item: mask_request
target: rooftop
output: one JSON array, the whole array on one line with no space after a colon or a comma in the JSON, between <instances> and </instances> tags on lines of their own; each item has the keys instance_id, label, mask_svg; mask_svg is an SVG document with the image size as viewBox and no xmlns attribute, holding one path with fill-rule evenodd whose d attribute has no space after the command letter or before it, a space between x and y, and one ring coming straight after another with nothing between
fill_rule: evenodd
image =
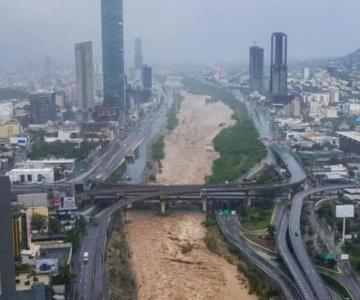
<instances>
[{"instance_id":1,"label":"rooftop","mask_svg":"<svg viewBox=\"0 0 360 300\"><path fill-rule=\"evenodd\" d=\"M46 285L49 285L50 280L49 275L42 275L38 274L35 276L30 276L30 274L22 273L24 274L19 274L16 278L17 282L16 286L16 290L19 291L30 290L33 284L37 284L42 283ZM37 278L37 281L34 281L34 278ZM25 284L25 282L28 282L28 284Z\"/></svg>"},{"instance_id":2,"label":"rooftop","mask_svg":"<svg viewBox=\"0 0 360 300\"><path fill-rule=\"evenodd\" d=\"M359 142L360 142L360 132L356 131L339 131L341 132L337 132L339 136L341 136L351 139L355 140Z\"/></svg>"},{"instance_id":3,"label":"rooftop","mask_svg":"<svg viewBox=\"0 0 360 300\"><path fill-rule=\"evenodd\" d=\"M27 160L26 163L36 163L53 164L65 164L74 163L75 161L75 159L46 159L44 160Z\"/></svg>"},{"instance_id":4,"label":"rooftop","mask_svg":"<svg viewBox=\"0 0 360 300\"><path fill-rule=\"evenodd\" d=\"M7 173L20 172L26 173L29 172L39 172L37 173L44 172L54 172L53 168L16 168L11 170Z\"/></svg>"}]
</instances>

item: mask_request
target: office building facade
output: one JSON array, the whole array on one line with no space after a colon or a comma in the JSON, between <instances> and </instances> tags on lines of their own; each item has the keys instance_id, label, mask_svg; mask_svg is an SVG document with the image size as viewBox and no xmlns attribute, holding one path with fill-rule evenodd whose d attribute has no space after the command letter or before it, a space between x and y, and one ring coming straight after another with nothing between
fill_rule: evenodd
<instances>
[{"instance_id":1,"label":"office building facade","mask_svg":"<svg viewBox=\"0 0 360 300\"><path fill-rule=\"evenodd\" d=\"M125 84L124 55L123 23L123 0L101 0L102 24L102 39L103 61L103 74L104 96L104 105L109 107L118 108L125 113L126 109Z\"/></svg>"},{"instance_id":2,"label":"office building facade","mask_svg":"<svg viewBox=\"0 0 360 300\"><path fill-rule=\"evenodd\" d=\"M261 92L263 89L264 66L264 49L257 46L254 46L250 47L250 62L249 66L250 68L249 72L250 76L249 83L251 92L252 91L257 91Z\"/></svg>"},{"instance_id":3,"label":"office building facade","mask_svg":"<svg viewBox=\"0 0 360 300\"><path fill-rule=\"evenodd\" d=\"M92 41L77 43L75 46L75 53L76 75L76 82L77 104L78 108L82 111L85 112L89 109L93 108L94 104L94 75L93 56L93 52Z\"/></svg>"},{"instance_id":4,"label":"office building facade","mask_svg":"<svg viewBox=\"0 0 360 300\"><path fill-rule=\"evenodd\" d=\"M151 90L152 88L152 69L151 67L147 65L143 65L142 70L142 79L143 89L147 90Z\"/></svg>"},{"instance_id":5,"label":"office building facade","mask_svg":"<svg viewBox=\"0 0 360 300\"><path fill-rule=\"evenodd\" d=\"M272 97L279 98L284 97L288 94L287 79L288 74L287 65L287 36L285 33L277 32L272 34L271 41L271 58L270 81L270 93Z\"/></svg>"},{"instance_id":6,"label":"office building facade","mask_svg":"<svg viewBox=\"0 0 360 300\"><path fill-rule=\"evenodd\" d=\"M141 70L142 67L144 63L143 60L142 45L142 41L140 38L136 38L135 41L135 54L134 63L135 69L140 70Z\"/></svg>"},{"instance_id":7,"label":"office building facade","mask_svg":"<svg viewBox=\"0 0 360 300\"><path fill-rule=\"evenodd\" d=\"M49 94L43 93L33 94L30 97L30 118L32 124L44 124L48 121L54 121L56 118L56 93Z\"/></svg>"},{"instance_id":8,"label":"office building facade","mask_svg":"<svg viewBox=\"0 0 360 300\"><path fill-rule=\"evenodd\" d=\"M48 120L48 100L49 98L47 94L34 94L30 96L30 115L31 123L34 124L45 124Z\"/></svg>"},{"instance_id":9,"label":"office building facade","mask_svg":"<svg viewBox=\"0 0 360 300\"><path fill-rule=\"evenodd\" d=\"M45 79L50 80L54 79L56 71L55 63L55 59L53 57L49 56L44 58L44 73Z\"/></svg>"},{"instance_id":10,"label":"office building facade","mask_svg":"<svg viewBox=\"0 0 360 300\"><path fill-rule=\"evenodd\" d=\"M15 276L15 265L14 248L12 232L11 198L10 187L10 182L8 177L1 176L0 179L0 196L1 194L0 209L1 214L0 221L0 234L1 238L0 249L0 265L1 295L0 299L14 299L16 293Z\"/></svg>"}]
</instances>

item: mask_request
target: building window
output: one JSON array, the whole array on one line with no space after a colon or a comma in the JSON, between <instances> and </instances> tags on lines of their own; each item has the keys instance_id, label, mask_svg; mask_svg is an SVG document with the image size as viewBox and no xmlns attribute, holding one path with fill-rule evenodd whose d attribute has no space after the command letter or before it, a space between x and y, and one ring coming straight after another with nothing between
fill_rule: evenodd
<instances>
[{"instance_id":1,"label":"building window","mask_svg":"<svg viewBox=\"0 0 360 300\"><path fill-rule=\"evenodd\" d=\"M25 182L25 176L26 175L22 174L20 176L20 182Z\"/></svg>"},{"instance_id":2,"label":"building window","mask_svg":"<svg viewBox=\"0 0 360 300\"><path fill-rule=\"evenodd\" d=\"M32 182L32 175L30 174L27 175L27 180L28 182Z\"/></svg>"},{"instance_id":3,"label":"building window","mask_svg":"<svg viewBox=\"0 0 360 300\"><path fill-rule=\"evenodd\" d=\"M43 176L40 174L38 174L37 178L38 182L42 182L43 180Z\"/></svg>"}]
</instances>

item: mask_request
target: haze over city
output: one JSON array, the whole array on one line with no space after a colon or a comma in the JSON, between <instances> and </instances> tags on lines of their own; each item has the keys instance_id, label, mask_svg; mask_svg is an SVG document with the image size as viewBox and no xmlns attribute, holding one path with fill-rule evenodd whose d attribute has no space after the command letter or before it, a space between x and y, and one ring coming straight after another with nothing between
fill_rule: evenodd
<instances>
[{"instance_id":1,"label":"haze over city","mask_svg":"<svg viewBox=\"0 0 360 300\"><path fill-rule=\"evenodd\" d=\"M0 0L0 300L261 300L360 300L360 35L359 0L35 0Z\"/></svg>"},{"instance_id":2,"label":"haze over city","mask_svg":"<svg viewBox=\"0 0 360 300\"><path fill-rule=\"evenodd\" d=\"M269 51L269 36L271 32L284 31L290 36L289 59L315 58L337 56L342 56L360 47L358 37L360 2L356 0L305 0L299 1L277 0L201 0L168 0L126 0L124 4L125 42L125 53L127 61L131 60L133 49L133 39L137 36L141 36L146 47L146 59L152 63L177 62L203 62L207 63L230 62L245 62L248 54L248 45L255 41ZM101 37L100 14L100 0L94 0L1 0L0 5L0 40L2 60L1 65L16 66L50 55L54 56L58 62L69 64L73 62L73 51L72 46L75 42L90 40L94 41L95 60L100 62Z\"/></svg>"}]
</instances>

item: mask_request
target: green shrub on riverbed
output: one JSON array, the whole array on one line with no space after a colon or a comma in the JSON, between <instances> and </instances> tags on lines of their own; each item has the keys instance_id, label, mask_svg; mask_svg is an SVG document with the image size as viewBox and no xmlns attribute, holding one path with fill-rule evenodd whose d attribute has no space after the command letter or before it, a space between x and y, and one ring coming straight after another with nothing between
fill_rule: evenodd
<instances>
[{"instance_id":1,"label":"green shrub on riverbed","mask_svg":"<svg viewBox=\"0 0 360 300\"><path fill-rule=\"evenodd\" d=\"M227 105L234 111L233 118L236 122L234 126L223 129L213 141L215 150L220 153L220 158L214 161L212 171L212 175L207 179L208 183L221 183L234 181L243 175L266 156L266 149L259 139L259 134L248 114L246 106L242 103L231 93L221 87L204 83L190 78L184 78L183 83L191 94L208 95L215 99L219 99Z\"/></svg>"},{"instance_id":2,"label":"green shrub on riverbed","mask_svg":"<svg viewBox=\"0 0 360 300\"><path fill-rule=\"evenodd\" d=\"M153 145L152 144L151 151L152 159L155 161L160 162L165 156L164 148L165 144L164 141L164 136L160 136Z\"/></svg>"}]
</instances>

